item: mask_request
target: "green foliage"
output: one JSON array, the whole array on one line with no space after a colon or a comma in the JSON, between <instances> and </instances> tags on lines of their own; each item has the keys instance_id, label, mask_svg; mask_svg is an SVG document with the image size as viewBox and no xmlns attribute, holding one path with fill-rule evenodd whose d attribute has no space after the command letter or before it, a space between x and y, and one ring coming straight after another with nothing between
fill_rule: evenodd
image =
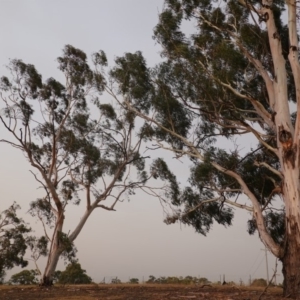
<instances>
[{"instance_id":1,"label":"green foliage","mask_svg":"<svg viewBox=\"0 0 300 300\"><path fill-rule=\"evenodd\" d=\"M69 237L65 233L61 232L58 232L58 237L59 243L61 246L61 247L63 250L61 254L65 261L69 261L73 264L70 265L73 265L74 263L74 268L79 266L76 266L76 257L77 249L74 244L74 243L70 241ZM80 264L79 265L80 267Z\"/></svg>"},{"instance_id":2,"label":"green foliage","mask_svg":"<svg viewBox=\"0 0 300 300\"><path fill-rule=\"evenodd\" d=\"M1 270L0 271L0 285L4 283L5 278L6 274L6 273L3 269Z\"/></svg>"},{"instance_id":3,"label":"green foliage","mask_svg":"<svg viewBox=\"0 0 300 300\"><path fill-rule=\"evenodd\" d=\"M92 283L92 279L86 274L86 270L82 269L80 263L76 262L73 262L67 266L65 270L60 273L56 273L58 281L57 282L61 284L88 284Z\"/></svg>"},{"instance_id":4,"label":"green foliage","mask_svg":"<svg viewBox=\"0 0 300 300\"><path fill-rule=\"evenodd\" d=\"M139 279L137 278L130 278L130 279L128 283L133 284L139 284Z\"/></svg>"},{"instance_id":5,"label":"green foliage","mask_svg":"<svg viewBox=\"0 0 300 300\"><path fill-rule=\"evenodd\" d=\"M151 284L157 283L162 284L210 284L210 280L209 282L208 279L203 277L199 278L191 276L181 277L182 276L178 277L162 277L156 278L155 276L151 275L150 275L148 281L147 279L146 283Z\"/></svg>"},{"instance_id":6,"label":"green foliage","mask_svg":"<svg viewBox=\"0 0 300 300\"><path fill-rule=\"evenodd\" d=\"M27 243L29 238L28 234L31 230L26 223L22 219L17 216L17 211L21 207L14 202L9 208L5 210L0 213L0 274L1 274L0 278L3 279L6 269L10 269L15 266L19 266L23 267L27 266L28 262L24 258L25 253L27 248Z\"/></svg>"},{"instance_id":7,"label":"green foliage","mask_svg":"<svg viewBox=\"0 0 300 300\"><path fill-rule=\"evenodd\" d=\"M125 100L131 102L138 110L147 111L149 110L150 101L149 101L151 94L152 90L152 86L150 82L150 75L149 71L146 66L146 62L140 51L133 54L131 53L126 53L123 57L119 57L115 59L116 66L111 70L110 75L117 82L119 86L119 93L125 96Z\"/></svg>"},{"instance_id":8,"label":"green foliage","mask_svg":"<svg viewBox=\"0 0 300 300\"><path fill-rule=\"evenodd\" d=\"M272 205L278 194L275 190L282 185L282 179L273 170L280 171L280 163L277 155L268 148L278 149L275 128L259 112L258 106L271 120L274 113L265 82L258 67L250 61L254 59L260 62L264 71L268 73L271 81L276 79L268 33L266 26L259 26L263 20L254 21L257 10L250 11L249 7L261 7L261 2L254 0L244 4L235 0L220 1L196 0L167 0L154 31L154 38L162 47L162 54L164 61L151 70L139 67L139 71L133 72L132 66L144 61L139 54L126 54L116 60L117 66L111 74L126 91L139 81L134 76L140 75L146 85L147 81L151 86L143 89L146 98L129 99L132 110L136 109L137 114L149 121L143 125L139 133L143 138L159 148L169 148L177 158L188 156L192 163L190 176L186 187L181 189L170 167L161 160L155 161L152 167L152 174L162 179L167 179L171 186L163 196L179 209L165 219L167 224L179 221L192 226L201 234L206 235L215 222L225 226L231 226L234 215L232 205L243 193L240 183L232 173L240 177L262 207L268 232L279 245L284 242L285 224L285 209L274 212ZM289 101L295 101L295 86L287 55L289 51L287 26L283 24L284 1L279 0L273 2L271 9L274 15L287 67ZM243 135L256 135L256 131L264 133L258 138L258 144L250 149L241 149L239 138ZM249 220L249 233L255 232L255 222ZM186 29L188 23L193 31ZM146 106L144 101L147 97Z\"/></svg>"},{"instance_id":9,"label":"green foliage","mask_svg":"<svg viewBox=\"0 0 300 300\"><path fill-rule=\"evenodd\" d=\"M34 253L32 259L36 260L41 256L48 256L49 263L55 262L52 258L61 255L69 261L74 261L76 250L73 242L81 231L81 219L70 234L63 232L66 208L71 204L80 205L84 199L87 216L98 207L113 211L117 202L134 194L136 189L142 188L151 177L146 171L145 158L141 154L142 135L136 137L134 133L136 114L123 109L123 100L133 103L141 110L149 109L149 100L152 93L151 75L140 52L116 59L116 66L109 72L104 72L108 62L105 53L100 51L92 55L92 66L88 62L87 55L81 50L66 44L61 55L57 60L59 69L67 80L64 84L53 78L44 80L35 67L20 60L12 60L8 66L11 78L4 76L0 79L0 90L4 106L3 111L0 115L1 122L11 135L12 141L3 141L15 146L24 153L34 171L32 174L45 190L44 196L31 202L29 213L41 221L46 231L51 228L52 236L46 233L44 237L31 239L30 248ZM102 92L109 89L113 80L120 95L120 100L113 105L99 99ZM51 284L51 273L44 277ZM170 176L164 180L172 179L175 188L175 180ZM111 89L111 93L114 98L118 97ZM78 195L84 189L85 193ZM105 74L110 74L108 79Z\"/></svg>"},{"instance_id":10,"label":"green foliage","mask_svg":"<svg viewBox=\"0 0 300 300\"><path fill-rule=\"evenodd\" d=\"M38 259L42 256L47 256L49 252L48 250L48 246L49 240L44 236L39 237L39 238L35 236L30 236L27 240L27 244L30 251L31 258L36 262L38 261Z\"/></svg>"},{"instance_id":11,"label":"green foliage","mask_svg":"<svg viewBox=\"0 0 300 300\"><path fill-rule=\"evenodd\" d=\"M53 282L54 283L58 283L61 275L62 271L58 270L57 269L54 273L52 278Z\"/></svg>"},{"instance_id":12,"label":"green foliage","mask_svg":"<svg viewBox=\"0 0 300 300\"><path fill-rule=\"evenodd\" d=\"M59 63L59 69L70 77L71 83L77 86L84 86L88 84L92 83L93 77L93 73L90 68L87 62L87 57L85 53L81 50L77 49L70 45L66 45L63 51L63 56L57 59ZM77 91L80 93L77 95L80 95L81 91Z\"/></svg>"},{"instance_id":13,"label":"green foliage","mask_svg":"<svg viewBox=\"0 0 300 300\"><path fill-rule=\"evenodd\" d=\"M35 270L24 270L20 272L11 276L10 283L14 284L27 285L37 284L38 282L37 277L36 279L37 273Z\"/></svg>"},{"instance_id":14,"label":"green foliage","mask_svg":"<svg viewBox=\"0 0 300 300\"><path fill-rule=\"evenodd\" d=\"M179 204L179 193L180 193L178 184L176 178L173 173L169 170L168 166L164 160L160 158L154 161L151 166L151 173L154 178L155 179L159 178L164 181L168 181L170 184L169 189L165 192L166 197L171 198L173 204Z\"/></svg>"},{"instance_id":15,"label":"green foliage","mask_svg":"<svg viewBox=\"0 0 300 300\"><path fill-rule=\"evenodd\" d=\"M281 212L271 211L267 211L264 216L266 224L272 237L277 243L281 245L284 243L285 225L285 214ZM252 219L248 221L248 230L249 234L253 234L256 232L257 228L256 221Z\"/></svg>"},{"instance_id":16,"label":"green foliage","mask_svg":"<svg viewBox=\"0 0 300 300\"><path fill-rule=\"evenodd\" d=\"M113 108L110 104L101 104L100 107L101 113L102 111L103 115L105 115L108 119L113 120L116 118L116 114Z\"/></svg>"}]
</instances>

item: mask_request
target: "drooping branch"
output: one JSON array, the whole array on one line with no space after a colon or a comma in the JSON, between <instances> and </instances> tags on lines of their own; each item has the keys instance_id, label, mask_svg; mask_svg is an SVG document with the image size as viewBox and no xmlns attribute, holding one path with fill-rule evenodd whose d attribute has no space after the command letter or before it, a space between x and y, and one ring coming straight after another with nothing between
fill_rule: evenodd
<instances>
[{"instance_id":1,"label":"drooping branch","mask_svg":"<svg viewBox=\"0 0 300 300\"><path fill-rule=\"evenodd\" d=\"M240 185L243 191L243 192L249 199L252 203L253 207L253 213L255 216L257 227L262 240L265 244L272 252L276 257L282 257L284 251L273 239L268 232L265 223L261 208L259 203L254 194L252 193L247 185L240 175L232 171L228 170L213 162L212 161L212 165L218 170L236 179L236 180Z\"/></svg>"},{"instance_id":2,"label":"drooping branch","mask_svg":"<svg viewBox=\"0 0 300 300\"><path fill-rule=\"evenodd\" d=\"M257 222L257 227L262 239L271 250L277 257L282 257L283 251L279 245L277 245L268 232L266 227L260 205L254 194L252 193L247 185L240 175L230 170L228 170L218 164L214 162L211 162L212 166L219 171L234 178L238 182L242 189L244 193L249 199L252 203L253 207L251 210L255 215ZM140 112L133 108L129 102L125 101L128 109L129 109L145 120L153 122L157 126L180 140L190 149L188 155L197 158L201 161L204 161L204 157L194 146L191 142L184 137L163 126L155 120ZM177 150L179 151L184 153L184 150Z\"/></svg>"}]
</instances>

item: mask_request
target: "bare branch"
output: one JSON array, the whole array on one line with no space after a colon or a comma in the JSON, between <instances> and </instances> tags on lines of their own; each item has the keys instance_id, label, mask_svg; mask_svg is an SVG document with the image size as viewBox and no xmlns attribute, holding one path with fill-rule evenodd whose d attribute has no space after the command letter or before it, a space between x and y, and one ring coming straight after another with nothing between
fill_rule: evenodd
<instances>
[{"instance_id":1,"label":"bare branch","mask_svg":"<svg viewBox=\"0 0 300 300\"><path fill-rule=\"evenodd\" d=\"M271 171L271 172L275 174L282 179L283 179L283 176L281 172L275 169L265 162L259 162L256 161L253 163L257 166L262 166L266 168Z\"/></svg>"},{"instance_id":2,"label":"bare branch","mask_svg":"<svg viewBox=\"0 0 300 300\"><path fill-rule=\"evenodd\" d=\"M116 211L114 208L105 206L105 205L98 204L97 206L96 204L96 207L104 209L110 211Z\"/></svg>"}]
</instances>

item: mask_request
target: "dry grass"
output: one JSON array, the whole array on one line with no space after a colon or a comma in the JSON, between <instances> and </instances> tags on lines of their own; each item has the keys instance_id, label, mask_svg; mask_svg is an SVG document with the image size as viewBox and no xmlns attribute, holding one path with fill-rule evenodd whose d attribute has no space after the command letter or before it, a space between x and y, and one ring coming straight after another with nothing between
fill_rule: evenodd
<instances>
[{"instance_id":1,"label":"dry grass","mask_svg":"<svg viewBox=\"0 0 300 300\"><path fill-rule=\"evenodd\" d=\"M201 285L180 285L176 284L172 285L158 284L120 284L116 285L110 284L94 284L90 285L77 285L55 286L51 288L41 288L37 286L0 286L0 299L3 300L126 300L135 300L139 299L148 300L162 300L175 299L182 300L186 299L201 300L205 299L224 300L230 299L235 300L247 299L252 300L257 300L264 288L232 286L223 286L215 285L202 287ZM282 289L270 287L261 299L264 300L282 300Z\"/></svg>"}]
</instances>

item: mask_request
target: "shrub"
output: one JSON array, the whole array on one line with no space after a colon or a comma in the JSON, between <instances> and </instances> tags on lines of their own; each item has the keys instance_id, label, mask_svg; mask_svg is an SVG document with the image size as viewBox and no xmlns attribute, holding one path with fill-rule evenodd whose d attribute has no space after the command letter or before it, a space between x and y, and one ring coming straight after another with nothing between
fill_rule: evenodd
<instances>
[{"instance_id":1,"label":"shrub","mask_svg":"<svg viewBox=\"0 0 300 300\"><path fill-rule=\"evenodd\" d=\"M137 278L131 278L129 281L130 284L139 284L139 279Z\"/></svg>"},{"instance_id":2,"label":"shrub","mask_svg":"<svg viewBox=\"0 0 300 300\"><path fill-rule=\"evenodd\" d=\"M36 277L37 273L35 270L24 270L11 276L10 282L13 284L29 285L38 283L38 281Z\"/></svg>"},{"instance_id":3,"label":"shrub","mask_svg":"<svg viewBox=\"0 0 300 300\"><path fill-rule=\"evenodd\" d=\"M257 279L254 279L252 283L251 282L251 286L262 287L268 286L267 285L267 281L265 279L261 278Z\"/></svg>"},{"instance_id":4,"label":"shrub","mask_svg":"<svg viewBox=\"0 0 300 300\"><path fill-rule=\"evenodd\" d=\"M82 269L80 263L74 262L67 266L65 271L61 272L58 279L58 283L63 284L90 284L92 281L91 277L90 277L86 274L86 270Z\"/></svg>"}]
</instances>

